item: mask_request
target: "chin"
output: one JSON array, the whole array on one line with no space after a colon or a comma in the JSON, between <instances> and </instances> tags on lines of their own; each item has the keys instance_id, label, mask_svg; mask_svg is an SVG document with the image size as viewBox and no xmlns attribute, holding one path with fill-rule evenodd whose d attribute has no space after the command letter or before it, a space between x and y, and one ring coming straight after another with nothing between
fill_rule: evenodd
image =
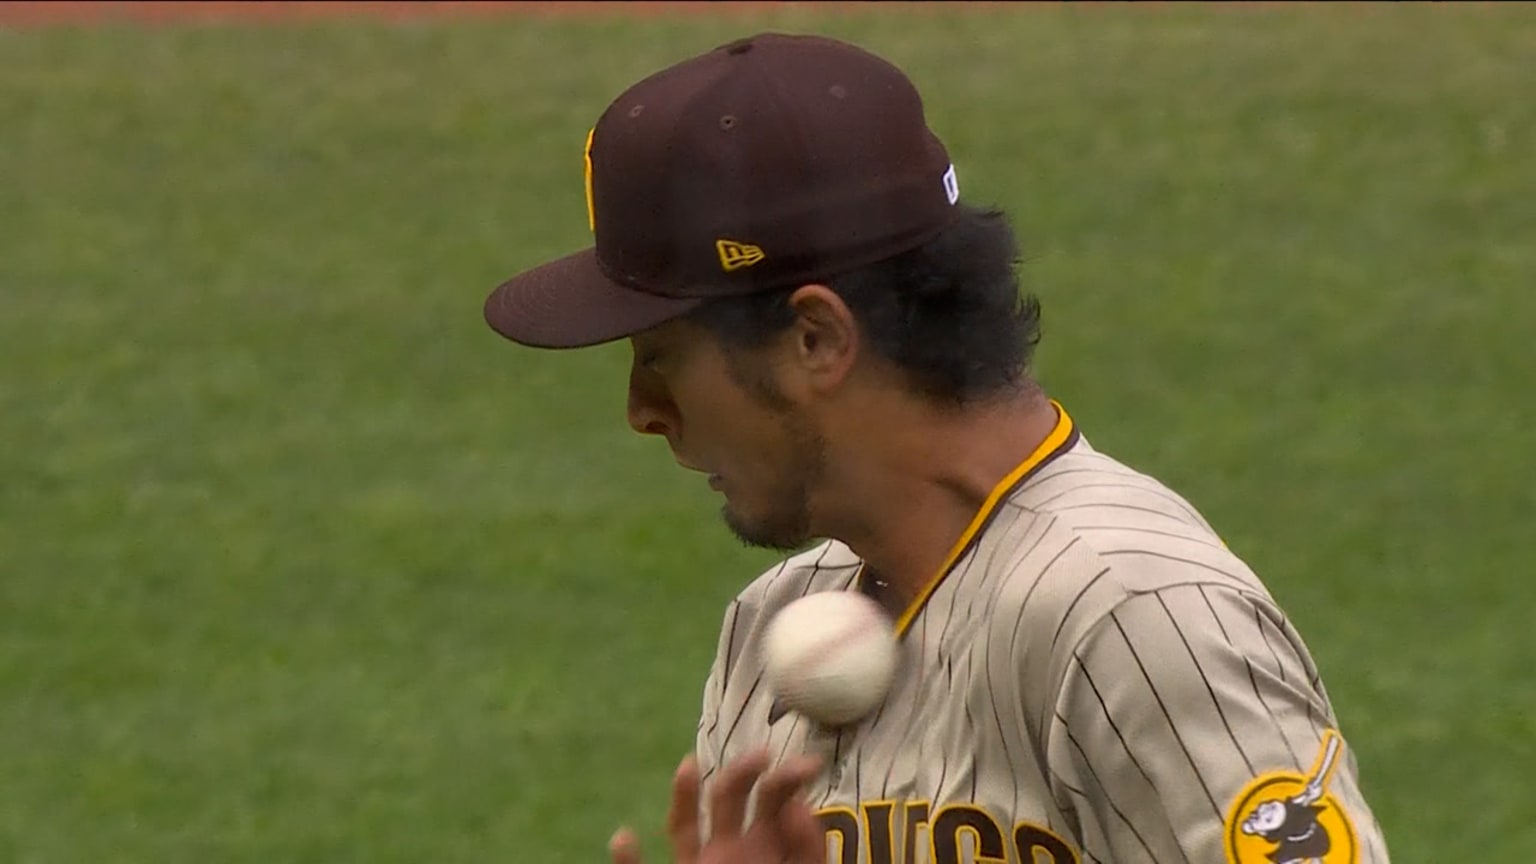
<instances>
[{"instance_id":1,"label":"chin","mask_svg":"<svg viewBox=\"0 0 1536 864\"><path fill-rule=\"evenodd\" d=\"M784 552L798 551L806 547L812 539L806 520L799 513L787 518L755 518L742 514L728 503L722 509L722 517L733 534L747 547Z\"/></svg>"}]
</instances>

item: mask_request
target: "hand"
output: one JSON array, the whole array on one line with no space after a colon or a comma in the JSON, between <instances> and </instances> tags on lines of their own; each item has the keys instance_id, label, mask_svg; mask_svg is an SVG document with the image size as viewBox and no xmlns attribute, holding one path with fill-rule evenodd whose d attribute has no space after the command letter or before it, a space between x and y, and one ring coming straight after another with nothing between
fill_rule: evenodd
<instances>
[{"instance_id":1,"label":"hand","mask_svg":"<svg viewBox=\"0 0 1536 864\"><path fill-rule=\"evenodd\" d=\"M712 833L707 843L701 843L700 816L700 777L693 757L683 760L675 775L666 826L675 864L825 864L825 836L815 816L797 794L821 769L817 757L800 757L768 772L768 754L759 750L725 767L711 790ZM641 864L637 837L626 827L617 831L609 845L613 864ZM755 786L758 792L757 811L751 825L745 824L748 797Z\"/></svg>"}]
</instances>

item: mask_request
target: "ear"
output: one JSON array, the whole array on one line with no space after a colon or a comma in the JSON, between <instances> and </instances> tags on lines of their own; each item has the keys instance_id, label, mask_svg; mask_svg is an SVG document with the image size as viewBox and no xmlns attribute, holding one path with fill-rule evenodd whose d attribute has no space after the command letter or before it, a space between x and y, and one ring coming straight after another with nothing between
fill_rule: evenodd
<instances>
[{"instance_id":1,"label":"ear","mask_svg":"<svg viewBox=\"0 0 1536 864\"><path fill-rule=\"evenodd\" d=\"M822 284L809 284L801 287L792 294L788 302L796 317L788 335L791 342L786 346L789 364L801 373L810 387L823 392L837 388L847 377L857 360L861 342L859 329L853 312L836 292Z\"/></svg>"}]
</instances>

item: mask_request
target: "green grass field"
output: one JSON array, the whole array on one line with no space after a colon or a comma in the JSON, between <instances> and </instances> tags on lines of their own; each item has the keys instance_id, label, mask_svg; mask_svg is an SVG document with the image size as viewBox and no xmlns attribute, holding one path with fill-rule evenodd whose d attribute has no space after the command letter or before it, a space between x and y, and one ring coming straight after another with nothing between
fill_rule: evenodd
<instances>
[{"instance_id":1,"label":"green grass field","mask_svg":"<svg viewBox=\"0 0 1536 864\"><path fill-rule=\"evenodd\" d=\"M761 28L850 36L909 68L954 156L967 198L1009 207L1029 245L1026 279L1047 310L1038 372L1098 445L1183 490L1268 581L1314 648L1399 863L1536 861L1536 555L1519 535L1536 521L1536 80L1536 14L1522 5L1221 9L1163 4L914 17L873 8L834 18L799 9L750 17L174 28L84 27L0 32L0 861L21 864L596 862L617 823L659 828L669 773L690 740L723 603L771 559L736 545L719 523L712 494L622 420L627 347L550 354L517 349L484 327L479 307L488 288L517 268L587 244L579 149L592 120L622 88L657 67Z\"/></svg>"}]
</instances>

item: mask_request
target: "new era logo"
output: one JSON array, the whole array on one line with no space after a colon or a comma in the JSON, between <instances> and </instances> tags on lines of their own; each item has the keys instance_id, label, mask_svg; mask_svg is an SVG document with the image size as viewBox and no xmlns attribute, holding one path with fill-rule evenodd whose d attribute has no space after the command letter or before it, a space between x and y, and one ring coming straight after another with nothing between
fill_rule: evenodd
<instances>
[{"instance_id":1,"label":"new era logo","mask_svg":"<svg viewBox=\"0 0 1536 864\"><path fill-rule=\"evenodd\" d=\"M730 272L754 265L765 258L765 254L759 246L723 239L716 241L717 250L722 268L725 272Z\"/></svg>"},{"instance_id":2,"label":"new era logo","mask_svg":"<svg viewBox=\"0 0 1536 864\"><path fill-rule=\"evenodd\" d=\"M945 173L942 178L945 191L948 202L952 205L956 204L959 198L959 189L957 176L953 165L951 164Z\"/></svg>"}]
</instances>

